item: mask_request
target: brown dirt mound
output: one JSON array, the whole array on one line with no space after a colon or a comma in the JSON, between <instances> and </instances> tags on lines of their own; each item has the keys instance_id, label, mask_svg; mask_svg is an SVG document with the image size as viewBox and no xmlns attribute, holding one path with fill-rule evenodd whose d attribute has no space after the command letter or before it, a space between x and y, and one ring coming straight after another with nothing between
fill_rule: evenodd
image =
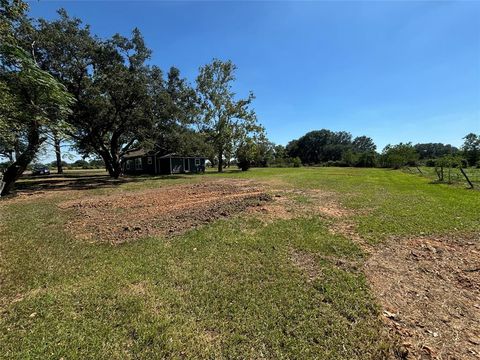
<instances>
[{"instance_id":1,"label":"brown dirt mound","mask_svg":"<svg viewBox=\"0 0 480 360\"><path fill-rule=\"evenodd\" d=\"M404 347L408 350L408 359L480 359L480 239L477 235L468 239L450 238L418 238L394 239L382 249L371 256L366 265L366 273L372 287L383 306L385 320L390 328L402 338Z\"/></svg>"},{"instance_id":2,"label":"brown dirt mound","mask_svg":"<svg viewBox=\"0 0 480 360\"><path fill-rule=\"evenodd\" d=\"M254 206L260 206L271 198L260 188L252 185L248 182L236 182L214 181L216 182L172 186L151 190L123 193L105 196L99 196L84 200L76 200L62 203L58 206L63 209L70 209L74 211L75 217L67 226L78 238L89 240L119 243L142 237L158 235L174 235L183 233L190 229L217 219L234 215Z\"/></svg>"}]
</instances>

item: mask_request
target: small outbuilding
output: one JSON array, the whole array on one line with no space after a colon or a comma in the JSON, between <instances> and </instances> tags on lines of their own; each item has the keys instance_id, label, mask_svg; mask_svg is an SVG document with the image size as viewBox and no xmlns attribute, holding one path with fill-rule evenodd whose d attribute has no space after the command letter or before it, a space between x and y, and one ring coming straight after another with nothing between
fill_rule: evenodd
<instances>
[{"instance_id":1,"label":"small outbuilding","mask_svg":"<svg viewBox=\"0 0 480 360\"><path fill-rule=\"evenodd\" d=\"M156 151L146 151L142 149L138 149L127 152L122 158L122 169L125 174L138 175L143 174L162 175L182 173L199 173L205 171L205 162L206 158L203 156L185 156L174 153L160 156Z\"/></svg>"}]
</instances>

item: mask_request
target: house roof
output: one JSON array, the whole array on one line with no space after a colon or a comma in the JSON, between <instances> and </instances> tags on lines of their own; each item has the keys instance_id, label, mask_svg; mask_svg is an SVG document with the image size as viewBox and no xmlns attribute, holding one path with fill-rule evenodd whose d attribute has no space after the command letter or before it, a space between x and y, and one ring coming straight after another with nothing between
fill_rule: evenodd
<instances>
[{"instance_id":1,"label":"house roof","mask_svg":"<svg viewBox=\"0 0 480 360\"><path fill-rule=\"evenodd\" d=\"M183 158L205 158L205 156L201 155L183 155L176 153L171 153L159 157L160 159L165 158L176 158L174 157Z\"/></svg>"},{"instance_id":2,"label":"house roof","mask_svg":"<svg viewBox=\"0 0 480 360\"><path fill-rule=\"evenodd\" d=\"M149 155L153 156L159 153L152 150L148 151L147 151L143 149L134 149L130 151L128 151L124 156L123 154L123 158L129 158L140 157ZM205 156L199 155L193 155L189 156L183 155L176 153L172 153L164 155L157 157L161 159L166 158L178 157L181 158L205 158Z\"/></svg>"},{"instance_id":3,"label":"house roof","mask_svg":"<svg viewBox=\"0 0 480 360\"><path fill-rule=\"evenodd\" d=\"M148 155L147 154L152 151L147 151L143 149L134 149L129 151L124 155L122 156L125 158L131 158L136 157Z\"/></svg>"}]
</instances>

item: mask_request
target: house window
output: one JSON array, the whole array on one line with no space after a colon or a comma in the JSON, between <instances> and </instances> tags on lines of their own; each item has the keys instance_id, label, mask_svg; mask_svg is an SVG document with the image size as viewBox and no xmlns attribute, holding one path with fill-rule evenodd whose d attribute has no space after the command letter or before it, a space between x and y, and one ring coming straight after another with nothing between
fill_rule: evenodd
<instances>
[{"instance_id":1,"label":"house window","mask_svg":"<svg viewBox=\"0 0 480 360\"><path fill-rule=\"evenodd\" d=\"M196 158L195 160L195 164L196 166L200 166L200 162L201 164L200 159Z\"/></svg>"},{"instance_id":2,"label":"house window","mask_svg":"<svg viewBox=\"0 0 480 360\"><path fill-rule=\"evenodd\" d=\"M142 159L140 158L136 158L135 161L135 166L136 170L142 170Z\"/></svg>"},{"instance_id":3,"label":"house window","mask_svg":"<svg viewBox=\"0 0 480 360\"><path fill-rule=\"evenodd\" d=\"M130 168L131 160L127 160L126 163L126 169L129 170Z\"/></svg>"},{"instance_id":4,"label":"house window","mask_svg":"<svg viewBox=\"0 0 480 360\"><path fill-rule=\"evenodd\" d=\"M152 163L152 157L148 157L147 160L147 162L150 166Z\"/></svg>"}]
</instances>

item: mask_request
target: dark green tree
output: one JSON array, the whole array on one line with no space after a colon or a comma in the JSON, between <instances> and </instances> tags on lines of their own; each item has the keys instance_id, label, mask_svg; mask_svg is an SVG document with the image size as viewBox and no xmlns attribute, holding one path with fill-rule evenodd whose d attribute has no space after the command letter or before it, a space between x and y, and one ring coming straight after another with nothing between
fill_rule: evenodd
<instances>
[{"instance_id":1,"label":"dark green tree","mask_svg":"<svg viewBox=\"0 0 480 360\"><path fill-rule=\"evenodd\" d=\"M59 10L59 19L52 21L40 20L34 32L25 31L25 40L34 43L39 64L63 83L76 99L76 103L68 120L70 127L68 134L74 141L78 152L84 156L95 155L102 158L110 175L116 178L121 173L120 157L133 146L151 133L153 118L151 108L151 99L148 92L150 68L145 64L151 53L145 45L143 38L138 29L134 29L130 39L117 34L110 39L102 40L92 35L88 26L84 26L79 19L69 17L65 10Z\"/></svg>"},{"instance_id":2,"label":"dark green tree","mask_svg":"<svg viewBox=\"0 0 480 360\"><path fill-rule=\"evenodd\" d=\"M0 197L10 193L15 182L23 173L36 156L50 129L61 129L65 127L64 120L69 111L69 107L73 104L73 99L62 84L47 72L41 69L37 63L34 49L26 46L20 39L21 28L30 24L25 15L26 7L22 1L0 1L0 66L0 143L5 148L10 148L15 152L15 156L11 163L6 169L0 182Z\"/></svg>"},{"instance_id":3,"label":"dark green tree","mask_svg":"<svg viewBox=\"0 0 480 360\"><path fill-rule=\"evenodd\" d=\"M462 150L466 159L467 159L469 166L479 165L478 164L480 160L480 135L472 133L468 133L464 138L464 143L462 147Z\"/></svg>"},{"instance_id":4,"label":"dark green tree","mask_svg":"<svg viewBox=\"0 0 480 360\"><path fill-rule=\"evenodd\" d=\"M408 165L415 165L419 157L419 156L414 147L411 143L400 143L396 145L388 145L383 149L382 156L382 161L384 166L389 167L396 169Z\"/></svg>"},{"instance_id":5,"label":"dark green tree","mask_svg":"<svg viewBox=\"0 0 480 360\"><path fill-rule=\"evenodd\" d=\"M352 147L352 138L350 133L342 131L338 132L334 132L326 129L309 132L303 136L287 145L287 150L288 156L294 158L299 157L303 163L312 164L317 164L328 161L337 161L341 160L344 153Z\"/></svg>"},{"instance_id":6,"label":"dark green tree","mask_svg":"<svg viewBox=\"0 0 480 360\"><path fill-rule=\"evenodd\" d=\"M247 171L252 165L255 161L257 153L257 145L253 138L245 138L239 145L236 150L235 156L237 161L237 166L243 171Z\"/></svg>"},{"instance_id":7,"label":"dark green tree","mask_svg":"<svg viewBox=\"0 0 480 360\"><path fill-rule=\"evenodd\" d=\"M150 75L151 79L149 89L149 93L152 99L152 106L154 121L154 129L151 137L146 139L143 145L146 148L152 148L161 154L173 153L177 153L185 155L193 155L200 154L206 156L211 156L213 150L207 140L207 135L196 130L195 128L198 112L198 103L195 90L190 86L186 80L180 76L180 71L176 68L172 67L167 75L167 79L164 80L160 69L154 66Z\"/></svg>"},{"instance_id":8,"label":"dark green tree","mask_svg":"<svg viewBox=\"0 0 480 360\"><path fill-rule=\"evenodd\" d=\"M361 136L354 138L352 142L352 149L355 153L374 152L376 151L376 146L372 138L365 136Z\"/></svg>"},{"instance_id":9,"label":"dark green tree","mask_svg":"<svg viewBox=\"0 0 480 360\"><path fill-rule=\"evenodd\" d=\"M458 149L450 144L434 143L419 143L414 146L419 155L420 160L431 159L436 159L442 157L446 155L453 155L458 153Z\"/></svg>"}]
</instances>

